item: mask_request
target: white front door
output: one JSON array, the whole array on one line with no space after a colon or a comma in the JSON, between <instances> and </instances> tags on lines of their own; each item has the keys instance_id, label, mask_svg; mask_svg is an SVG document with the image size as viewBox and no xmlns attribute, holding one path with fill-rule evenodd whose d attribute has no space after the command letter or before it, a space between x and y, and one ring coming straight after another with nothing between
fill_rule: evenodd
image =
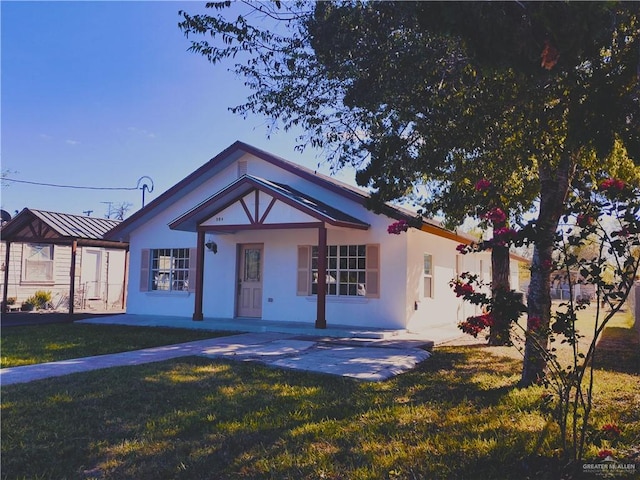
<instances>
[{"instance_id":1,"label":"white front door","mask_svg":"<svg viewBox=\"0 0 640 480\"><path fill-rule=\"evenodd\" d=\"M242 317L255 317L260 318L262 315L262 310L263 244L247 244L240 246L239 250L238 283L238 293L237 316Z\"/></svg>"},{"instance_id":2,"label":"white front door","mask_svg":"<svg viewBox=\"0 0 640 480\"><path fill-rule=\"evenodd\" d=\"M82 279L82 283L85 289L85 297L89 299L101 298L101 252L98 250L88 250L84 249L82 253L82 268L81 273Z\"/></svg>"}]
</instances>

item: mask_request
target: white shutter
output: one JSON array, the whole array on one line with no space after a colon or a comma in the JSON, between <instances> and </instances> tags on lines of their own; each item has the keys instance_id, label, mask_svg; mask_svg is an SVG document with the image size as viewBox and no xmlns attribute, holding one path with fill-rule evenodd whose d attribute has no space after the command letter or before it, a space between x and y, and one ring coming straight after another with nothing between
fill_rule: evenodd
<instances>
[{"instance_id":1,"label":"white shutter","mask_svg":"<svg viewBox=\"0 0 640 480\"><path fill-rule=\"evenodd\" d=\"M380 245L366 245L366 262L365 269L366 267L365 279L366 297L377 298L380 296L380 284L379 263Z\"/></svg>"},{"instance_id":2,"label":"white shutter","mask_svg":"<svg viewBox=\"0 0 640 480\"><path fill-rule=\"evenodd\" d=\"M188 292L195 292L196 286L196 280L197 258L197 249L198 248L194 247L189 249L189 261L188 284Z\"/></svg>"},{"instance_id":3,"label":"white shutter","mask_svg":"<svg viewBox=\"0 0 640 480\"><path fill-rule=\"evenodd\" d=\"M296 291L298 296L306 296L310 295L310 246L298 246L297 275L297 286Z\"/></svg>"},{"instance_id":4,"label":"white shutter","mask_svg":"<svg viewBox=\"0 0 640 480\"><path fill-rule=\"evenodd\" d=\"M140 282L140 291L149 291L150 269L150 249L142 249L141 252Z\"/></svg>"}]
</instances>

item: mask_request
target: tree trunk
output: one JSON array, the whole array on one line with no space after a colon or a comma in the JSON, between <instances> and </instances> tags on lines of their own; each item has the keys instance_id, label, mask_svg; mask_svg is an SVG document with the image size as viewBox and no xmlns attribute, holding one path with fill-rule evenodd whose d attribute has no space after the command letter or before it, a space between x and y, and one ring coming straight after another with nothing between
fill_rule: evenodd
<instances>
[{"instance_id":1,"label":"tree trunk","mask_svg":"<svg viewBox=\"0 0 640 480\"><path fill-rule=\"evenodd\" d=\"M500 301L500 298L504 298L503 294L511 290L509 279L510 271L509 246L493 246L491 253L492 275L491 287L492 293L492 297L494 301L492 310L493 324L490 328L488 344L492 346L500 346L511 345L510 332L511 316L505 310L505 303Z\"/></svg>"},{"instance_id":2,"label":"tree trunk","mask_svg":"<svg viewBox=\"0 0 640 480\"><path fill-rule=\"evenodd\" d=\"M546 364L546 355L548 344L548 331L551 318L550 274L553 267L553 259L554 241L560 218L564 210L564 205L570 180L576 165L568 155L559 164L555 169L549 165L540 165L539 174L541 188L540 193L540 210L535 226L534 250L531 268L531 278L528 290L527 304L528 308L527 336L526 340L522 376L520 382L521 386L527 386L537 383L545 376Z\"/></svg>"}]
</instances>

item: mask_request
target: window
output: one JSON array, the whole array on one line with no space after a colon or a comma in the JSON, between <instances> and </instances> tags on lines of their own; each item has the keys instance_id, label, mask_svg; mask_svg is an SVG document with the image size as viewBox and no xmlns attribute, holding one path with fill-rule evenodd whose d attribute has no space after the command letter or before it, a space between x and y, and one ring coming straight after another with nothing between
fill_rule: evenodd
<instances>
[{"instance_id":1,"label":"window","mask_svg":"<svg viewBox=\"0 0 640 480\"><path fill-rule=\"evenodd\" d=\"M327 295L354 296L366 296L366 245L343 245L339 246L333 245L327 247ZM312 294L317 294L318 278L318 247L313 245L311 262L312 268Z\"/></svg>"},{"instance_id":2,"label":"window","mask_svg":"<svg viewBox=\"0 0 640 480\"><path fill-rule=\"evenodd\" d=\"M326 294L333 296L358 297L377 297L379 293L378 266L379 245L329 245L327 251ZM316 295L318 288L318 246L299 246L298 251L298 295Z\"/></svg>"},{"instance_id":3,"label":"window","mask_svg":"<svg viewBox=\"0 0 640 480\"><path fill-rule=\"evenodd\" d=\"M35 283L54 283L54 246L49 244L24 244L23 249L23 281Z\"/></svg>"},{"instance_id":4,"label":"window","mask_svg":"<svg viewBox=\"0 0 640 480\"><path fill-rule=\"evenodd\" d=\"M151 257L150 274L151 286L150 290L173 291L189 291L190 254L190 249L186 248L175 248L173 249L155 249L151 250Z\"/></svg>"},{"instance_id":5,"label":"window","mask_svg":"<svg viewBox=\"0 0 640 480\"><path fill-rule=\"evenodd\" d=\"M431 254L424 254L423 263L424 288L423 295L426 298L433 298L433 260Z\"/></svg>"},{"instance_id":6,"label":"window","mask_svg":"<svg viewBox=\"0 0 640 480\"><path fill-rule=\"evenodd\" d=\"M459 254L460 255L456 255L456 277L458 277L463 273L464 269L464 256Z\"/></svg>"}]
</instances>

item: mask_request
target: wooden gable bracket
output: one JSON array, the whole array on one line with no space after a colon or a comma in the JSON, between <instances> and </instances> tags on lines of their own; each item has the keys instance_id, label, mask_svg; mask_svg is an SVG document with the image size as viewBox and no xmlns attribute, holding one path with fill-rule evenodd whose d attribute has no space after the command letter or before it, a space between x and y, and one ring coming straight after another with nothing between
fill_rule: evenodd
<instances>
[{"instance_id":1,"label":"wooden gable bracket","mask_svg":"<svg viewBox=\"0 0 640 480\"><path fill-rule=\"evenodd\" d=\"M267 217L277 200L278 198L272 197L264 212L262 216L260 217L259 190L255 189L253 192L255 200L255 204L254 213L250 212L250 210L248 206L244 200L245 199L241 197L239 201L251 225L263 225Z\"/></svg>"}]
</instances>

